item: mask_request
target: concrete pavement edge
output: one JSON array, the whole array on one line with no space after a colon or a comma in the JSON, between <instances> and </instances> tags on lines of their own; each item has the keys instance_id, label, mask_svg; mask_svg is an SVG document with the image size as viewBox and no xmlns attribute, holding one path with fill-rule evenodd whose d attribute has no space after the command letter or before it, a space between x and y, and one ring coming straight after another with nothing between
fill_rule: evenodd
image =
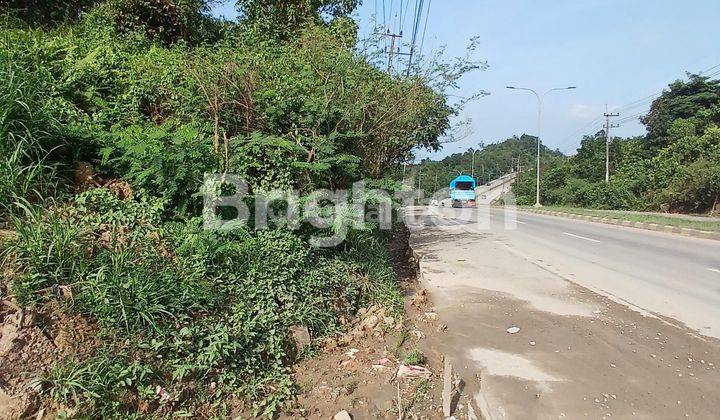
<instances>
[{"instance_id":1,"label":"concrete pavement edge","mask_svg":"<svg viewBox=\"0 0 720 420\"><path fill-rule=\"evenodd\" d=\"M476 407L480 413L480 418L483 420L494 420L494 417L492 416L490 406L487 398L482 387L472 394L472 399ZM427 284L427 280L425 274L422 264L422 255L419 253L409 244L413 256L417 263L418 279L423 286ZM468 381L463 379L463 380L468 385ZM430 288L426 288L430 294Z\"/></svg>"},{"instance_id":2,"label":"concrete pavement edge","mask_svg":"<svg viewBox=\"0 0 720 420\"><path fill-rule=\"evenodd\" d=\"M705 239L720 240L720 232L716 232L666 225L659 225L654 223L636 222L625 220L605 217L581 215L573 213L550 210L517 208L517 211L534 214L539 214L583 220L592 222L608 224L639 229L664 232Z\"/></svg>"}]
</instances>

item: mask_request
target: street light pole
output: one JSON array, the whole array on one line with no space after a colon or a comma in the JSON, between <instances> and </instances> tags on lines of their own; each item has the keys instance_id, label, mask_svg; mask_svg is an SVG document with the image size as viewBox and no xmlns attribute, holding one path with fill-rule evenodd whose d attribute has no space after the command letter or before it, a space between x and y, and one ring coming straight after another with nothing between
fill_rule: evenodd
<instances>
[{"instance_id":1,"label":"street light pole","mask_svg":"<svg viewBox=\"0 0 720 420\"><path fill-rule=\"evenodd\" d=\"M573 86L558 88L554 88L549 90L542 95L542 97L533 89L521 87L507 86L508 89L529 91L534 94L537 100L538 107L537 118L537 146L536 169L536 200L535 207L541 207L540 198L540 164L541 142L542 116L542 101L547 94L553 91L577 89Z\"/></svg>"}]
</instances>

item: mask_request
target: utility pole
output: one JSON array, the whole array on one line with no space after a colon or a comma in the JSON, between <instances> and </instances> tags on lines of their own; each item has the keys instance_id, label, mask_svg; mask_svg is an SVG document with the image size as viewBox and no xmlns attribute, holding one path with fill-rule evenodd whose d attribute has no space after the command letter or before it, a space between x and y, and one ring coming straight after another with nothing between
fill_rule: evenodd
<instances>
[{"instance_id":1,"label":"utility pole","mask_svg":"<svg viewBox=\"0 0 720 420\"><path fill-rule=\"evenodd\" d=\"M385 33L380 34L391 39L389 49L385 52L388 54L387 71L389 75L392 75L393 70L394 56L397 55L411 55L407 53L401 53L399 47L398 47L396 52L396 40L403 37L402 31L398 34L391 33L388 28Z\"/></svg>"},{"instance_id":2,"label":"utility pole","mask_svg":"<svg viewBox=\"0 0 720 420\"><path fill-rule=\"evenodd\" d=\"M605 129L606 145L606 157L605 178L605 182L608 183L610 175L609 164L609 147L611 139L610 132L610 128L614 128L619 127L619 125L610 123L610 117L618 117L620 113L608 113L606 105L606 111L604 115L606 119Z\"/></svg>"}]
</instances>

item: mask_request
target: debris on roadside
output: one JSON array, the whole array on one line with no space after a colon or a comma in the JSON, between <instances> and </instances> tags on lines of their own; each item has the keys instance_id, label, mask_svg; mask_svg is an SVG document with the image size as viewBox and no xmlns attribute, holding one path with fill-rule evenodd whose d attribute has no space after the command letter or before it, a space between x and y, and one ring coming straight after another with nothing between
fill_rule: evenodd
<instances>
[{"instance_id":1,"label":"debris on roadside","mask_svg":"<svg viewBox=\"0 0 720 420\"><path fill-rule=\"evenodd\" d=\"M157 385L155 389L155 395L159 397L160 403L165 403L171 400L171 396L162 386L158 385Z\"/></svg>"},{"instance_id":2,"label":"debris on roadside","mask_svg":"<svg viewBox=\"0 0 720 420\"><path fill-rule=\"evenodd\" d=\"M355 354L359 352L359 350L355 348L351 348L346 352L344 354L352 359L355 359Z\"/></svg>"},{"instance_id":3,"label":"debris on roadside","mask_svg":"<svg viewBox=\"0 0 720 420\"><path fill-rule=\"evenodd\" d=\"M392 361L388 358L386 357L381 359L380 359L375 362L376 365L379 365L384 366L391 362Z\"/></svg>"},{"instance_id":4,"label":"debris on roadside","mask_svg":"<svg viewBox=\"0 0 720 420\"><path fill-rule=\"evenodd\" d=\"M432 376L432 372L426 368L420 366L412 365L407 365L401 364L398 368L396 375L396 378L399 379L429 378Z\"/></svg>"}]
</instances>

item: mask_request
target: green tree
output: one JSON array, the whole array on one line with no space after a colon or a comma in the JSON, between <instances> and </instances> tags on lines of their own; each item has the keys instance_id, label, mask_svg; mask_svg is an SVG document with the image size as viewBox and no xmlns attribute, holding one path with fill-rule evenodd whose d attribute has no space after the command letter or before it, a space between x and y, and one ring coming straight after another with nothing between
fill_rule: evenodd
<instances>
[{"instance_id":1,"label":"green tree","mask_svg":"<svg viewBox=\"0 0 720 420\"><path fill-rule=\"evenodd\" d=\"M236 6L241 15L241 20L269 36L286 38L295 34L297 30L305 24L322 22L326 18L337 18L351 15L362 0L237 0Z\"/></svg>"},{"instance_id":2,"label":"green tree","mask_svg":"<svg viewBox=\"0 0 720 420\"><path fill-rule=\"evenodd\" d=\"M664 91L662 95L653 101L649 111L641 120L648 130L647 139L647 148L650 153L655 153L670 143L671 139L668 135L669 128L676 119L696 118L706 114L708 122L720 123L720 81L710 79L704 76L690 74L688 81L678 80L669 85L669 90Z\"/></svg>"}]
</instances>

